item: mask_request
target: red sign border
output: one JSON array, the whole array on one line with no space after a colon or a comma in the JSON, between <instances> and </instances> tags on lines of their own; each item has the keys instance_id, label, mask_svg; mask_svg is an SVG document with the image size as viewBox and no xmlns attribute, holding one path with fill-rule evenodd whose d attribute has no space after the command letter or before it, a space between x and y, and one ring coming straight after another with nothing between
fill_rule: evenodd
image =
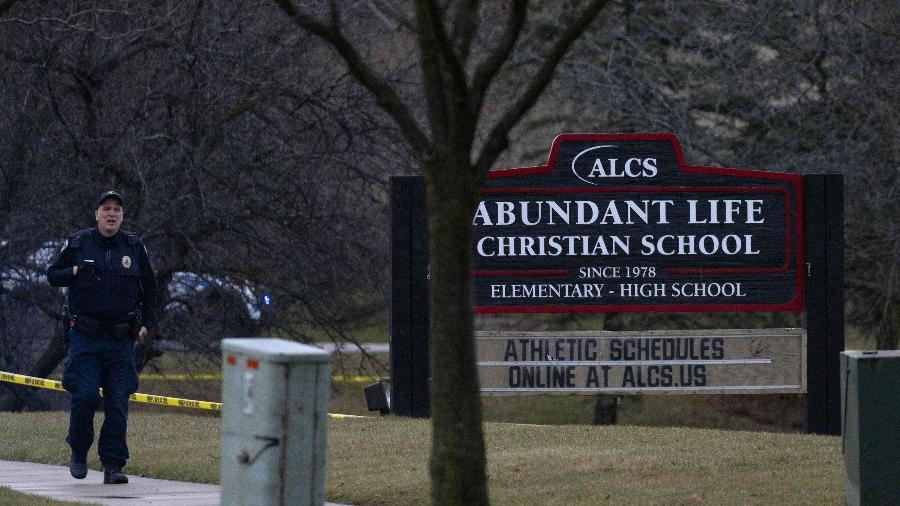
<instances>
[{"instance_id":1,"label":"red sign border","mask_svg":"<svg viewBox=\"0 0 900 506\"><path fill-rule=\"evenodd\" d=\"M673 133L642 133L638 134L618 133L599 134L595 133L570 133L558 135L553 141L547 164L542 166L523 167L491 170L487 175L487 179L528 176L553 173L559 149L563 142L580 141L597 142L614 141L665 141L672 144L680 171L685 173L771 180L788 182L793 186L796 196L796 243L795 296L791 301L781 304L663 304L641 305L541 305L519 306L474 306L475 313L598 313L621 312L762 312L803 311L805 307L804 262L804 222L803 175L730 168L689 165L685 161L680 141ZM481 194L508 193L518 193L545 189L525 188L498 189L484 188ZM557 275L558 269L547 269L520 272L537 275ZM502 271L473 271L473 277L500 275ZM786 234L790 234L791 221L786 219ZM789 212L789 195L786 199L786 212ZM642 187L634 187L626 191L640 191Z\"/></svg>"}]
</instances>

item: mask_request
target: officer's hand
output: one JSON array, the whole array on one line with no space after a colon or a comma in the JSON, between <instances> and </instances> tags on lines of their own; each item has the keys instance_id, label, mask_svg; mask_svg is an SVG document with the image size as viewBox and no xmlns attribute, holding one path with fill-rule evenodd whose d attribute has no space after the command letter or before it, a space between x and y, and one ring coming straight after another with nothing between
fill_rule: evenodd
<instances>
[{"instance_id":1,"label":"officer's hand","mask_svg":"<svg viewBox=\"0 0 900 506\"><path fill-rule=\"evenodd\" d=\"M93 260L87 259L80 265L73 266L73 276L76 275L81 270L84 274L90 274L91 271L97 268Z\"/></svg>"},{"instance_id":2,"label":"officer's hand","mask_svg":"<svg viewBox=\"0 0 900 506\"><path fill-rule=\"evenodd\" d=\"M139 329L138 336L138 342L142 344L144 341L149 332L147 328L143 326Z\"/></svg>"}]
</instances>

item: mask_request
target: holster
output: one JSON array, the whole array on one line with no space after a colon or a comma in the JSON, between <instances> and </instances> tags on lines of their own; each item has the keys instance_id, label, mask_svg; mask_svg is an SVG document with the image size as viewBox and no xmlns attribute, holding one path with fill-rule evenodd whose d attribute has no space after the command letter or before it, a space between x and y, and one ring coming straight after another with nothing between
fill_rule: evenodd
<instances>
[{"instance_id":1,"label":"holster","mask_svg":"<svg viewBox=\"0 0 900 506\"><path fill-rule=\"evenodd\" d=\"M61 319L63 326L63 335L65 344L68 345L68 335L70 330L75 324L75 320L74 316L70 311L68 305L64 305L62 309L61 315Z\"/></svg>"},{"instance_id":2,"label":"holster","mask_svg":"<svg viewBox=\"0 0 900 506\"><path fill-rule=\"evenodd\" d=\"M142 325L142 315L140 309L136 309L136 310L128 314L128 323L130 327L129 331L132 338L136 339Z\"/></svg>"}]
</instances>

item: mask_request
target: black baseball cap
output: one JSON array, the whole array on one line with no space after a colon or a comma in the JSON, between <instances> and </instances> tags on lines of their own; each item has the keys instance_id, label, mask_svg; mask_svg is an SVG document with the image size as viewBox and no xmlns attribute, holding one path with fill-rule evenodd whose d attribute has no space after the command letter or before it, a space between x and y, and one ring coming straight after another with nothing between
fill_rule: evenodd
<instances>
[{"instance_id":1,"label":"black baseball cap","mask_svg":"<svg viewBox=\"0 0 900 506\"><path fill-rule=\"evenodd\" d=\"M96 207L100 207L105 200L112 199L117 199L122 207L124 208L124 200L120 193L114 190L110 190L101 194L97 201Z\"/></svg>"}]
</instances>

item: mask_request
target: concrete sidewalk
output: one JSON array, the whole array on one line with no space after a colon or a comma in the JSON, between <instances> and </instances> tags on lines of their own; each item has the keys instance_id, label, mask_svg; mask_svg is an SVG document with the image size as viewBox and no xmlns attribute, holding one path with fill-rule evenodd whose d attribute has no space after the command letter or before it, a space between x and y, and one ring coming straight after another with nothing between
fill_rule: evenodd
<instances>
[{"instance_id":1,"label":"concrete sidewalk","mask_svg":"<svg viewBox=\"0 0 900 506\"><path fill-rule=\"evenodd\" d=\"M124 485L103 485L103 472L89 470L87 477L81 481L70 477L68 467L12 461L0 461L0 486L7 487L19 492L65 501L121 506L126 505L205 506L220 505L220 489L218 485L203 484L146 478L129 475L129 483ZM325 503L331 506L342 506L331 503Z\"/></svg>"}]
</instances>

